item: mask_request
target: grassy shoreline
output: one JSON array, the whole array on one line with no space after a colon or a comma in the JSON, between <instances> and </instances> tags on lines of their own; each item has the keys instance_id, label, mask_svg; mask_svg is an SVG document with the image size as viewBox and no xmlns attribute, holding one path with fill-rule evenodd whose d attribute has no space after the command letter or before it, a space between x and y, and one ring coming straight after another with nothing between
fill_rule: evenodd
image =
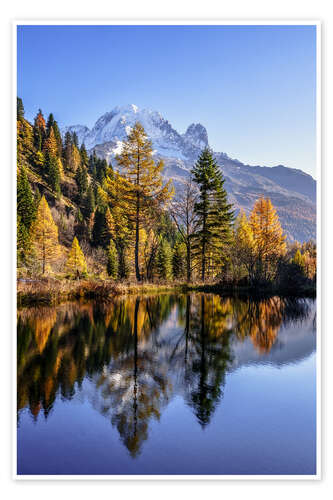
<instances>
[{"instance_id":1,"label":"grassy shoreline","mask_svg":"<svg viewBox=\"0 0 333 500\"><path fill-rule=\"evenodd\" d=\"M47 279L43 280L34 280L18 281L17 286L17 306L20 307L32 305L56 305L66 301L82 299L94 299L109 300L116 296L139 294L150 294L164 292L179 291L186 291L186 285L183 283L163 284L141 283L143 284L123 283L116 283L112 281L96 280L66 280Z\"/></svg>"},{"instance_id":2,"label":"grassy shoreline","mask_svg":"<svg viewBox=\"0 0 333 500\"><path fill-rule=\"evenodd\" d=\"M225 286L218 283L210 284L196 283L174 282L170 284L146 283L139 284L135 283L116 283L112 281L102 280L72 280L45 279L41 280L19 280L17 284L17 308L21 307L37 305L56 305L63 302L81 299L88 299L111 300L116 296L123 296L137 294L150 294L166 292L207 292L216 293L222 295L248 296L260 298L268 297L274 295L304 297L316 297L316 292L315 287L303 287L299 290L284 290L273 285L256 289L249 287Z\"/></svg>"}]
</instances>

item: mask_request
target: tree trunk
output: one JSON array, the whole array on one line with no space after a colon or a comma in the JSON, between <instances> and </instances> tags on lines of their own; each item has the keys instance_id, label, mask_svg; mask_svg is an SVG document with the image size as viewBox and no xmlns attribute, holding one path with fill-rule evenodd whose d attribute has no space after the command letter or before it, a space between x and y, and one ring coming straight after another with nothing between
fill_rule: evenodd
<instances>
[{"instance_id":1,"label":"tree trunk","mask_svg":"<svg viewBox=\"0 0 333 500\"><path fill-rule=\"evenodd\" d=\"M205 210L203 220L203 232L202 251L202 280L204 283L205 278L206 258L205 251L206 253L206 207Z\"/></svg>"},{"instance_id":2,"label":"tree trunk","mask_svg":"<svg viewBox=\"0 0 333 500\"><path fill-rule=\"evenodd\" d=\"M137 281L141 281L141 278L139 266L139 225L138 208L137 208L136 227L135 249L135 265L136 277Z\"/></svg>"},{"instance_id":3,"label":"tree trunk","mask_svg":"<svg viewBox=\"0 0 333 500\"><path fill-rule=\"evenodd\" d=\"M189 283L191 280L191 248L189 240L188 242L187 240L186 245L187 254L186 257L187 277L187 282Z\"/></svg>"},{"instance_id":4,"label":"tree trunk","mask_svg":"<svg viewBox=\"0 0 333 500\"><path fill-rule=\"evenodd\" d=\"M139 192L140 180L140 155L138 150L137 166L136 183L137 188L136 195L136 226L135 249L135 265L136 277L137 281L141 281L141 278L139 266L139 235L140 207L140 196Z\"/></svg>"},{"instance_id":5,"label":"tree trunk","mask_svg":"<svg viewBox=\"0 0 333 500\"><path fill-rule=\"evenodd\" d=\"M202 247L202 280L204 283L205 279L206 261L206 256L205 254L206 250L206 246L205 235L203 240Z\"/></svg>"},{"instance_id":6,"label":"tree trunk","mask_svg":"<svg viewBox=\"0 0 333 500\"><path fill-rule=\"evenodd\" d=\"M44 276L45 272L45 266L46 256L45 245L43 242L43 258L42 273Z\"/></svg>"}]
</instances>

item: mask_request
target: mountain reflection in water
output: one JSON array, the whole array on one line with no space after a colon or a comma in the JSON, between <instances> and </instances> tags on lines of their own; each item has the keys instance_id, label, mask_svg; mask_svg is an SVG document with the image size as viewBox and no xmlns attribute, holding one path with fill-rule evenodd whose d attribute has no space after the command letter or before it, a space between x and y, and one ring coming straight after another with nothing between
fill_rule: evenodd
<instances>
[{"instance_id":1,"label":"mountain reflection in water","mask_svg":"<svg viewBox=\"0 0 333 500\"><path fill-rule=\"evenodd\" d=\"M149 424L152 419L158 419L172 397L181 396L202 428L208 427L215 410L223 398L226 374L248 364L271 364L277 366L294 363L310 355L315 349L315 304L308 299L291 299L276 297L258 301L248 299L222 298L216 295L195 293L186 295L133 296L103 304L91 303L69 303L54 308L44 307L23 309L18 312L18 341L17 345L18 365L18 423L22 409L28 408L35 420L41 412L47 419L57 399L70 400L79 394L88 399L94 408L108 419L115 428L132 457L139 456L143 444L148 438Z\"/></svg>"}]
</instances>

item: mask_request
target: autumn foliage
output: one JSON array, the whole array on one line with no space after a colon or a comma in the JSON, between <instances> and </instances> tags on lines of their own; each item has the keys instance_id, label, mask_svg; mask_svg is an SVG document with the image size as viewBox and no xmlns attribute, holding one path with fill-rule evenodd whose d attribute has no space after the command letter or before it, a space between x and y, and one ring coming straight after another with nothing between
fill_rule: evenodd
<instances>
[{"instance_id":1,"label":"autumn foliage","mask_svg":"<svg viewBox=\"0 0 333 500\"><path fill-rule=\"evenodd\" d=\"M31 125L25 118L22 100L17 99L17 263L19 276L85 277L115 282L149 282L164 285L177 281L233 287L265 288L275 286L292 289L292 277L297 287L314 286L316 277L316 248L313 242L299 244L287 241L277 213L269 198L259 197L249 213L242 212L238 214L228 198L222 169L209 149L202 150L183 187L175 191L171 181L163 180L164 162L154 155L152 145L141 123L135 123L111 164L107 159L98 157L98 147L88 153L75 132L67 131L63 137L52 113L45 119L40 109Z\"/></svg>"}]
</instances>

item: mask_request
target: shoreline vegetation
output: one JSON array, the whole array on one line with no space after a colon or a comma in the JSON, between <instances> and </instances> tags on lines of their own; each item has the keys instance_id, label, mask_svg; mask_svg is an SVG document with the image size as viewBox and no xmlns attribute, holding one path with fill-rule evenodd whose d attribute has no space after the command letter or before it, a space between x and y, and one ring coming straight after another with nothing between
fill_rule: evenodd
<instances>
[{"instance_id":1,"label":"shoreline vegetation","mask_svg":"<svg viewBox=\"0 0 333 500\"><path fill-rule=\"evenodd\" d=\"M209 147L202 150L186 181L175 190L172 180L163 178L164 166L163 160L155 156L153 146L141 123L135 123L112 162L97 157L95 150L87 152L84 143L80 144L76 133L67 131L63 137L51 113L46 121L40 109L32 124L25 119L22 99L17 99L17 307L32 304L57 304L64 301L80 299L108 300L114 296L173 291L197 291L265 297L275 295L316 296L316 243L311 240L307 242L288 241L272 201L260 193L249 212L238 211L237 199L231 204L226 190L223 165L218 165Z\"/></svg>"},{"instance_id":2,"label":"shoreline vegetation","mask_svg":"<svg viewBox=\"0 0 333 500\"><path fill-rule=\"evenodd\" d=\"M273 284L260 287L256 287L233 285L223 285L219 283L188 283L184 282L166 283L117 283L113 281L84 279L80 280L73 280L50 278L38 279L19 279L17 283L17 308L30 306L43 305L55 306L65 302L80 300L96 300L109 301L116 297L131 295L152 295L156 293L179 293L200 292L215 293L219 295L242 297L247 296L255 298L267 298L275 295L316 298L316 288L313 284L305 286L298 290L294 290L278 287Z\"/></svg>"}]
</instances>

